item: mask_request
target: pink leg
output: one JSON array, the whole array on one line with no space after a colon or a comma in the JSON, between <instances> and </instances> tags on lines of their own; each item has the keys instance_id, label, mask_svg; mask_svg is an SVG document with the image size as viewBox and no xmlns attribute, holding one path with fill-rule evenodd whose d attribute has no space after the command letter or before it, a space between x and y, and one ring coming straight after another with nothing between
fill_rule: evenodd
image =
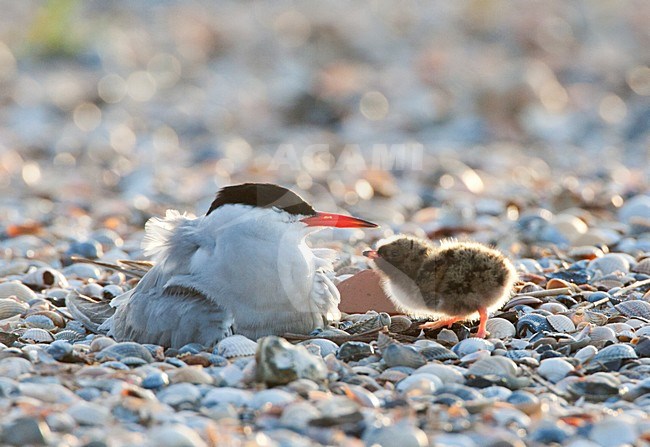
<instances>
[{"instance_id":1,"label":"pink leg","mask_svg":"<svg viewBox=\"0 0 650 447\"><path fill-rule=\"evenodd\" d=\"M487 310L485 308L481 307L477 310L480 316L480 321L478 329L476 336L478 338L485 338L487 334L486 327L486 325L488 318Z\"/></svg>"},{"instance_id":2,"label":"pink leg","mask_svg":"<svg viewBox=\"0 0 650 447\"><path fill-rule=\"evenodd\" d=\"M436 329L444 327L450 327L456 322L463 319L459 317L451 317L449 318L443 319L432 322L428 322L423 324L418 327L421 329Z\"/></svg>"}]
</instances>

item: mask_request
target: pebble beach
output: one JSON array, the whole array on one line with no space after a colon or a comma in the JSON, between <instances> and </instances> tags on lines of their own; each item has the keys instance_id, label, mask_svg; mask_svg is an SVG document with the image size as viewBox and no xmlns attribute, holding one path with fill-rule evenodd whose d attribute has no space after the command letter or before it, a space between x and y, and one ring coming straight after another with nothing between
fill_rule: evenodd
<instances>
[{"instance_id":1,"label":"pebble beach","mask_svg":"<svg viewBox=\"0 0 650 447\"><path fill-rule=\"evenodd\" d=\"M61 1L7 3L0 19L0 444L14 446L402 446L650 446L650 66L650 4L643 1L607 2L530 1L522 9L504 1L327 3L261 2L84 2ZM172 209L202 216L222 186L249 181L278 183L300 194L318 209L348 213L380 224L378 229L326 229L309 237L310 246L336 249L338 256L331 278L342 293L342 321L307 334L290 333L253 340L235 334L210 347L191 342L179 349L111 340L69 303L72 295L103 304L132 289L150 267L141 247L146 220ZM402 233L437 241L448 238L477 241L499 249L513 262L519 278L506 304L488 319L486 340L472 337L478 322L467 321L439 330L420 330L423 320L397 312L382 292L362 252L383 238Z\"/></svg>"}]
</instances>

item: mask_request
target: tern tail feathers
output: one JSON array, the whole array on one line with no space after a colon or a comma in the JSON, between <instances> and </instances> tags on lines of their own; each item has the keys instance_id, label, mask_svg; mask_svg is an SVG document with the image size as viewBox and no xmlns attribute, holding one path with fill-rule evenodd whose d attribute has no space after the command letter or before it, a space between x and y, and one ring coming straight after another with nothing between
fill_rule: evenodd
<instances>
[{"instance_id":1,"label":"tern tail feathers","mask_svg":"<svg viewBox=\"0 0 650 447\"><path fill-rule=\"evenodd\" d=\"M71 291L66 298L66 307L68 311L75 319L79 321L89 330L94 333L103 332L102 324L106 322L114 313L115 309L110 306L109 302L92 298L82 295L75 291Z\"/></svg>"}]
</instances>

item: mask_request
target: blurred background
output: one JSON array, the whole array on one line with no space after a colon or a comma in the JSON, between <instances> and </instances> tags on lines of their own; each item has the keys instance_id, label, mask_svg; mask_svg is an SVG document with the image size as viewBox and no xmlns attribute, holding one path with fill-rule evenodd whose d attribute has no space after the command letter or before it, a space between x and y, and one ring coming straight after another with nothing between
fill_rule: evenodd
<instances>
[{"instance_id":1,"label":"blurred background","mask_svg":"<svg viewBox=\"0 0 650 447\"><path fill-rule=\"evenodd\" d=\"M242 181L270 181L292 187L324 209L343 208L393 228L408 229L409 222L438 222L433 230L484 214L515 219L529 206L556 212L573 207L613 209L647 187L650 134L650 3L646 1L533 1L513 3L505 0L328 2L260 1L22 1L2 1L0 34L0 224L57 219L63 213L114 227L124 221L140 226L148 216L171 206L203 214L220 186Z\"/></svg>"}]
</instances>

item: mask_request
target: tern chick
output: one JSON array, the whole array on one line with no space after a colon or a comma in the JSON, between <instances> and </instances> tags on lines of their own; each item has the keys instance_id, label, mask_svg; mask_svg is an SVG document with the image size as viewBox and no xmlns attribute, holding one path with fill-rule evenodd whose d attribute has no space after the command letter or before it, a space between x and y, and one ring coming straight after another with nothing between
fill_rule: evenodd
<instances>
[{"instance_id":1,"label":"tern chick","mask_svg":"<svg viewBox=\"0 0 650 447\"><path fill-rule=\"evenodd\" d=\"M477 337L485 338L488 313L501 307L507 299L517 276L512 264L501 252L476 242L443 241L439 247L425 240L406 236L399 236L380 241L376 250L368 250L363 253L371 260L370 265L382 278L382 286L387 295L400 310L413 315L428 317L441 317L438 321L422 324L421 328L438 328L451 325L457 321L480 318Z\"/></svg>"}]
</instances>

